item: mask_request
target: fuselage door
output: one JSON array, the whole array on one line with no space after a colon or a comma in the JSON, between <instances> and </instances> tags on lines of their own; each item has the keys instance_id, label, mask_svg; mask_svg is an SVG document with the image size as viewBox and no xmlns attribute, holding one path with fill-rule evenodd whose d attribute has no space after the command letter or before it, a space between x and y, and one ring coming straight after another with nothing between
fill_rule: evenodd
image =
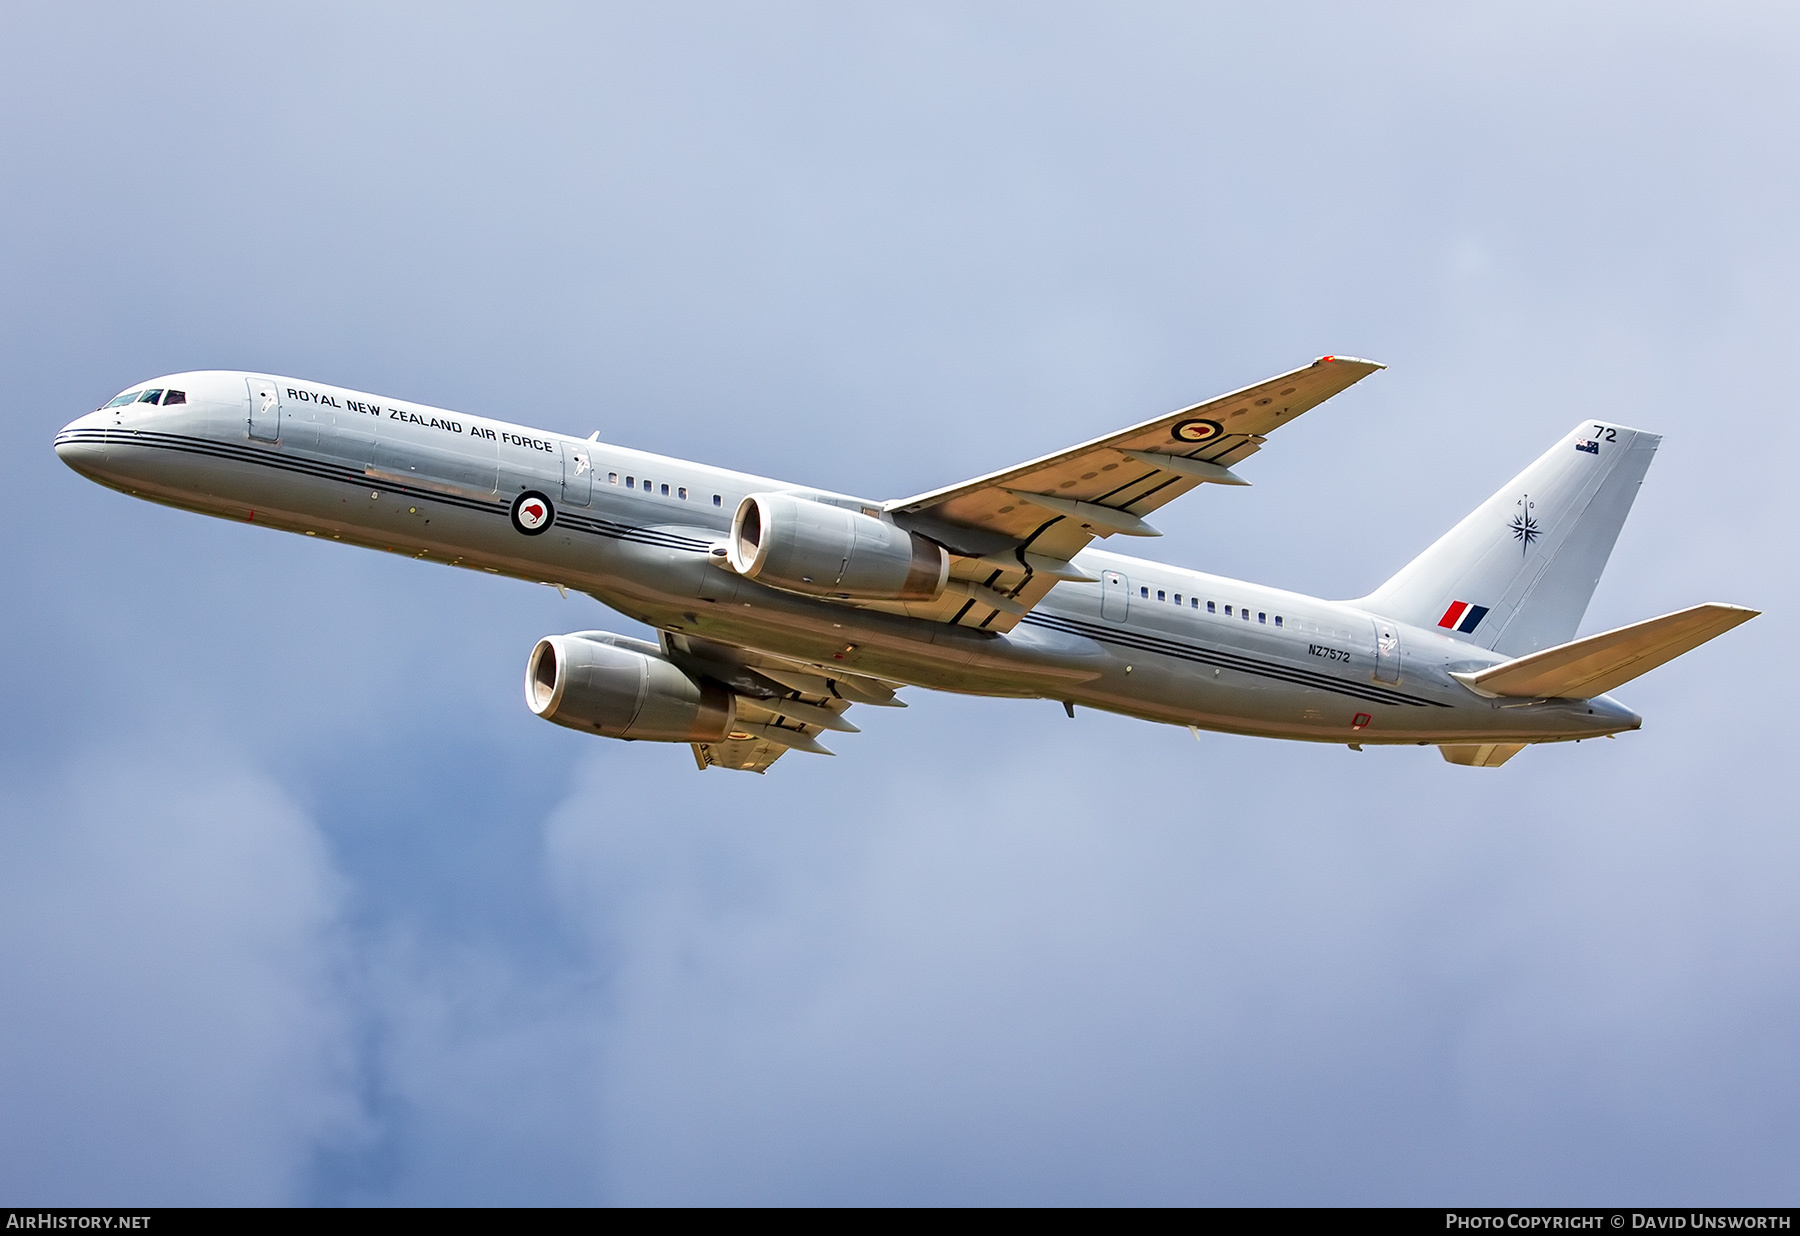
<instances>
[{"instance_id":1,"label":"fuselage door","mask_svg":"<svg viewBox=\"0 0 1800 1236\"><path fill-rule=\"evenodd\" d=\"M253 377L247 379L248 397L248 434L252 438L273 442L280 438L281 401L278 386L273 380Z\"/></svg>"},{"instance_id":2,"label":"fuselage door","mask_svg":"<svg viewBox=\"0 0 1800 1236\"><path fill-rule=\"evenodd\" d=\"M1103 571L1102 576L1102 617L1108 621L1125 622L1128 616L1129 600L1129 581L1123 574L1113 571Z\"/></svg>"},{"instance_id":3,"label":"fuselage door","mask_svg":"<svg viewBox=\"0 0 1800 1236\"><path fill-rule=\"evenodd\" d=\"M1391 683L1399 683L1401 666L1401 650L1396 625L1384 619L1376 619L1376 663L1374 675L1376 680Z\"/></svg>"},{"instance_id":4,"label":"fuselage door","mask_svg":"<svg viewBox=\"0 0 1800 1236\"><path fill-rule=\"evenodd\" d=\"M578 445L564 442L562 446L563 478L563 500L566 505L586 506L590 503L593 472L590 447L586 443Z\"/></svg>"}]
</instances>

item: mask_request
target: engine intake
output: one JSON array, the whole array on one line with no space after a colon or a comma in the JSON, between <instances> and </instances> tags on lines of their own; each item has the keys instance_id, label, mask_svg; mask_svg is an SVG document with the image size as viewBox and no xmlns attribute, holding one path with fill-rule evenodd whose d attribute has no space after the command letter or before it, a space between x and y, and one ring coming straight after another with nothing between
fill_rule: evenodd
<instances>
[{"instance_id":1,"label":"engine intake","mask_svg":"<svg viewBox=\"0 0 1800 1236\"><path fill-rule=\"evenodd\" d=\"M670 742L715 742L725 738L735 722L734 696L718 683L696 679L658 655L629 646L604 632L545 637L537 643L528 661L525 685L527 704L535 714L554 723L615 738Z\"/></svg>"},{"instance_id":2,"label":"engine intake","mask_svg":"<svg viewBox=\"0 0 1800 1236\"><path fill-rule=\"evenodd\" d=\"M949 557L939 545L876 517L783 493L756 493L743 498L735 514L728 550L729 564L740 574L781 589L821 596L872 600L929 601L942 595L948 575Z\"/></svg>"}]
</instances>

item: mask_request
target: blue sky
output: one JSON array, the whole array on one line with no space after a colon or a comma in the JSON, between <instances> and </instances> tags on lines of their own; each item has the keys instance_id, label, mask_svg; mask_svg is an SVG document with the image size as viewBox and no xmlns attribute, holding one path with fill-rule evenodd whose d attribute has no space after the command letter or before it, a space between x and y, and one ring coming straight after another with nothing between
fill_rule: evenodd
<instances>
[{"instance_id":1,"label":"blue sky","mask_svg":"<svg viewBox=\"0 0 1800 1236\"><path fill-rule=\"evenodd\" d=\"M0 12L0 178L6 611L0 676L0 1198L9 1203L375 1202L1795 1203L1800 1172L1800 847L1785 769L1794 748L1793 398L1800 19L1776 5L1268 6L315 6L12 6ZM878 497L919 493L1247 383L1332 352L1392 366L1297 424L1244 468L1254 489L1199 493L1159 517L1168 560L1334 597L1367 592L1580 419L1601 415L1666 436L1583 629L1722 599L1769 612L1620 693L1648 719L1641 734L1526 752L1499 771L1449 768L1430 750L1315 747L1188 733L1056 706L910 693L911 709L870 711L833 760L789 756L766 778L695 772L687 748L599 742L536 721L518 698L525 655L540 634L630 623L581 598L133 503L63 469L48 446L59 426L142 377L215 365L299 375Z\"/></svg>"}]
</instances>

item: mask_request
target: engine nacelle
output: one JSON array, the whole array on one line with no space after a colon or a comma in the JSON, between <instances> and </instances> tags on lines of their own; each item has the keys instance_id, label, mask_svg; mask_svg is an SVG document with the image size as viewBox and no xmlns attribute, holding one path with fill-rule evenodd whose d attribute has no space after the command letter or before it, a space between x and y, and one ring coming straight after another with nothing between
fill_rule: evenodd
<instances>
[{"instance_id":1,"label":"engine nacelle","mask_svg":"<svg viewBox=\"0 0 1800 1236\"><path fill-rule=\"evenodd\" d=\"M756 493L743 498L735 514L728 550L729 564L741 575L781 589L822 596L873 600L930 601L941 595L948 577L949 557L940 546L883 520L835 506L782 493Z\"/></svg>"},{"instance_id":2,"label":"engine nacelle","mask_svg":"<svg viewBox=\"0 0 1800 1236\"><path fill-rule=\"evenodd\" d=\"M620 643L601 642L620 638L600 633L550 636L540 640L529 658L525 684L527 704L537 716L564 726L615 738L672 742L713 742L723 740L732 729L736 714L733 694L718 683L695 679L663 657Z\"/></svg>"}]
</instances>

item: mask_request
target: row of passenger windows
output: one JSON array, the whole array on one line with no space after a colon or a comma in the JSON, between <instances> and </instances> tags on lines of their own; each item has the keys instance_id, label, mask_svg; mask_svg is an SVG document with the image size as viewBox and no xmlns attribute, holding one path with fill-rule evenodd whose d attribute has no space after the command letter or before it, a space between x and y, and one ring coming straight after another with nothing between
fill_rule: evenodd
<instances>
[{"instance_id":1,"label":"row of passenger windows","mask_svg":"<svg viewBox=\"0 0 1800 1236\"><path fill-rule=\"evenodd\" d=\"M157 388L123 393L103 406L106 410L136 403L145 403L163 406L186 404L186 393L179 390ZM686 486L677 486L673 495L682 500L688 500L690 495ZM624 487L636 489L640 481L633 476L628 475L623 478ZM656 487L651 479L645 477L641 482L642 492L651 493ZM618 472L609 472L608 477L609 483L617 485L622 481ZM659 488L662 496L671 496L671 485L663 482ZM712 506L722 507L722 494L712 494Z\"/></svg>"},{"instance_id":2,"label":"row of passenger windows","mask_svg":"<svg viewBox=\"0 0 1800 1236\"><path fill-rule=\"evenodd\" d=\"M104 405L104 410L140 402L155 405L159 403L163 406L182 404L186 402L185 392L178 390L166 390L157 388L128 392L120 395Z\"/></svg>"},{"instance_id":3,"label":"row of passenger windows","mask_svg":"<svg viewBox=\"0 0 1800 1236\"><path fill-rule=\"evenodd\" d=\"M1223 608L1224 617L1236 616L1247 622L1251 619L1251 611L1246 607L1237 607L1235 614L1233 604L1226 603ZM1205 613L1218 614L1217 603L1209 599L1205 604ZM1196 610L1201 608L1200 598L1189 596L1187 603L1189 608ZM1258 611L1255 616L1257 622L1266 625L1270 617L1265 611ZM1159 602L1168 603L1167 590L1157 589L1155 599ZM1149 600L1150 592L1149 586L1140 586L1140 597ZM1183 603L1183 595L1176 592L1173 597L1173 604L1180 607ZM1273 626L1284 627L1283 615L1274 615Z\"/></svg>"},{"instance_id":4,"label":"row of passenger windows","mask_svg":"<svg viewBox=\"0 0 1800 1236\"><path fill-rule=\"evenodd\" d=\"M676 496L681 500L688 500L689 494L686 486L675 486L675 493L671 495L671 485L663 482L659 488L662 496ZM622 480L625 488L635 489L639 486L638 478L627 474ZM651 479L645 477L641 482L642 492L651 493L655 487ZM608 472L608 483L618 485L622 482L618 472ZM722 506L722 495L715 493L712 497L712 505L716 507Z\"/></svg>"}]
</instances>

